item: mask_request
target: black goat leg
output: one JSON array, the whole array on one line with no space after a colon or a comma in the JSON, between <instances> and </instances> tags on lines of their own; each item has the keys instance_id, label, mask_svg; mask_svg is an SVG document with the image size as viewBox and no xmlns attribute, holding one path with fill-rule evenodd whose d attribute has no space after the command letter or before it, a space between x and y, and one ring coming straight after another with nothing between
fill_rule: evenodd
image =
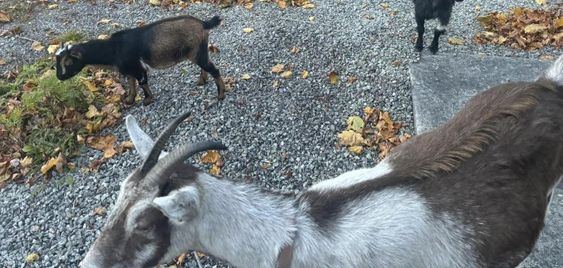
<instances>
[{"instance_id":1,"label":"black goat leg","mask_svg":"<svg viewBox=\"0 0 563 268\"><path fill-rule=\"evenodd\" d=\"M415 46L415 50L419 52L421 52L423 49L423 40L425 20L419 16L418 15L416 19L417 27L417 38Z\"/></svg>"},{"instance_id":2,"label":"black goat leg","mask_svg":"<svg viewBox=\"0 0 563 268\"><path fill-rule=\"evenodd\" d=\"M132 105L135 103L135 99L137 94L136 86L136 79L133 77L128 75L127 78L127 82L128 86L125 98L124 97L123 102L127 105Z\"/></svg>"}]
</instances>

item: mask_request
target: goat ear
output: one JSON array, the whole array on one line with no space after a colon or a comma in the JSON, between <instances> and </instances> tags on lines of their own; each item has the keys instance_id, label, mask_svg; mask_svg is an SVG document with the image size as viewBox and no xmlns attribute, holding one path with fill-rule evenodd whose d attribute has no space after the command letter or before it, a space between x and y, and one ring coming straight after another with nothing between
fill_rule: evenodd
<instances>
[{"instance_id":1,"label":"goat ear","mask_svg":"<svg viewBox=\"0 0 563 268\"><path fill-rule=\"evenodd\" d=\"M185 186L179 190L171 192L171 194L162 197L158 197L153 200L153 205L163 213L168 218L176 221L181 222L189 220L194 217L197 213L197 209L199 205L199 194L197 188L192 186Z\"/></svg>"},{"instance_id":2,"label":"goat ear","mask_svg":"<svg viewBox=\"0 0 563 268\"><path fill-rule=\"evenodd\" d=\"M69 47L70 51L70 56L74 58L81 59L82 59L82 52L80 48L74 47L75 48Z\"/></svg>"},{"instance_id":3,"label":"goat ear","mask_svg":"<svg viewBox=\"0 0 563 268\"><path fill-rule=\"evenodd\" d=\"M154 145L154 142L151 137L142 130L139 126L136 119L131 115L126 116L126 127L129 135L136 149L136 151L140 154L143 159L146 159L151 150ZM159 159L165 156L168 153L164 151L160 153Z\"/></svg>"}]
</instances>

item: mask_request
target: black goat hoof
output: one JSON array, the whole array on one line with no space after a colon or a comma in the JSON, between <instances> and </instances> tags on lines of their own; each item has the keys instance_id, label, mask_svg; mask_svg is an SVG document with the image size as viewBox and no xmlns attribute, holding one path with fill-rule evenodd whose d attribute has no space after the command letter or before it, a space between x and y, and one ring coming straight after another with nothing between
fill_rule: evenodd
<instances>
[{"instance_id":1,"label":"black goat hoof","mask_svg":"<svg viewBox=\"0 0 563 268\"><path fill-rule=\"evenodd\" d=\"M143 105L146 106L152 103L153 102L153 98L152 96L150 97L145 97L143 100Z\"/></svg>"},{"instance_id":2,"label":"black goat hoof","mask_svg":"<svg viewBox=\"0 0 563 268\"><path fill-rule=\"evenodd\" d=\"M438 47L436 46L437 47L432 46L430 47L429 48L429 49L432 54L436 54L438 51Z\"/></svg>"},{"instance_id":3,"label":"black goat hoof","mask_svg":"<svg viewBox=\"0 0 563 268\"><path fill-rule=\"evenodd\" d=\"M217 99L221 101L225 99L225 95L223 94L222 95L218 95L217 98Z\"/></svg>"},{"instance_id":4,"label":"black goat hoof","mask_svg":"<svg viewBox=\"0 0 563 268\"><path fill-rule=\"evenodd\" d=\"M423 45L421 44L416 44L415 47L415 51L420 52L423 50Z\"/></svg>"},{"instance_id":5,"label":"black goat hoof","mask_svg":"<svg viewBox=\"0 0 563 268\"><path fill-rule=\"evenodd\" d=\"M207 81L200 79L197 81L197 85L200 86L204 85L208 82Z\"/></svg>"},{"instance_id":6,"label":"black goat hoof","mask_svg":"<svg viewBox=\"0 0 563 268\"><path fill-rule=\"evenodd\" d=\"M122 100L124 104L129 105L134 105L135 101L135 98L133 97L126 97Z\"/></svg>"}]
</instances>

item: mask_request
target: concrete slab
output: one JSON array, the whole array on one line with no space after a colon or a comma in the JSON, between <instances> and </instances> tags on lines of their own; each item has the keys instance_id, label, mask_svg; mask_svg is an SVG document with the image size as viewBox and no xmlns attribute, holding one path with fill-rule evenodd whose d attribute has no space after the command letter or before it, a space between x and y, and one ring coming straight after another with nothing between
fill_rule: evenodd
<instances>
[{"instance_id":1,"label":"concrete slab","mask_svg":"<svg viewBox=\"0 0 563 268\"><path fill-rule=\"evenodd\" d=\"M418 135L443 124L450 118L474 95L492 86L511 81L532 81L551 63L536 60L500 57L480 56L461 54L440 54L440 55L424 57L420 63L412 64L410 68L411 80L413 88L413 99L415 123L415 128ZM546 219L546 225L532 253L520 267L524 268L555 267L563 267L563 190L560 183L560 189L557 189Z\"/></svg>"}]
</instances>

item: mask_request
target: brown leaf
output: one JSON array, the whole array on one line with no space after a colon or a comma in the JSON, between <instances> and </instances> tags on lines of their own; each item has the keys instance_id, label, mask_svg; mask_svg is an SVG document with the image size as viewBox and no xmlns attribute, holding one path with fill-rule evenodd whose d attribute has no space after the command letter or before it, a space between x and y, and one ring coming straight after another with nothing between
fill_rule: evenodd
<instances>
[{"instance_id":1,"label":"brown leaf","mask_svg":"<svg viewBox=\"0 0 563 268\"><path fill-rule=\"evenodd\" d=\"M103 157L105 158L109 158L113 157L116 153L116 151L114 147L114 143L118 140L115 136L110 134L105 136L88 137L87 142L87 146L104 152Z\"/></svg>"},{"instance_id":2,"label":"brown leaf","mask_svg":"<svg viewBox=\"0 0 563 268\"><path fill-rule=\"evenodd\" d=\"M216 46L212 44L210 44L209 43L208 48L211 53L219 53L219 48Z\"/></svg>"},{"instance_id":3,"label":"brown leaf","mask_svg":"<svg viewBox=\"0 0 563 268\"><path fill-rule=\"evenodd\" d=\"M292 74L292 71L290 70L288 70L283 72L280 75L282 78L287 79L291 78Z\"/></svg>"},{"instance_id":4,"label":"brown leaf","mask_svg":"<svg viewBox=\"0 0 563 268\"><path fill-rule=\"evenodd\" d=\"M0 11L0 23L6 23L11 21L11 17L7 13Z\"/></svg>"},{"instance_id":5,"label":"brown leaf","mask_svg":"<svg viewBox=\"0 0 563 268\"><path fill-rule=\"evenodd\" d=\"M204 153L201 159L201 162L204 164L214 164L218 162L221 158L221 157L220 153L216 150L211 150Z\"/></svg>"},{"instance_id":6,"label":"brown leaf","mask_svg":"<svg viewBox=\"0 0 563 268\"><path fill-rule=\"evenodd\" d=\"M293 46L290 50L290 51L292 54L296 54L300 52L300 48L299 48L295 46Z\"/></svg>"},{"instance_id":7,"label":"brown leaf","mask_svg":"<svg viewBox=\"0 0 563 268\"><path fill-rule=\"evenodd\" d=\"M338 73L336 71L332 71L328 73L328 77L330 84L335 85L338 83Z\"/></svg>"},{"instance_id":8,"label":"brown leaf","mask_svg":"<svg viewBox=\"0 0 563 268\"><path fill-rule=\"evenodd\" d=\"M103 158L101 159L96 159L91 161L89 166L90 170L95 171L97 171L101 165L105 162Z\"/></svg>"},{"instance_id":9,"label":"brown leaf","mask_svg":"<svg viewBox=\"0 0 563 268\"><path fill-rule=\"evenodd\" d=\"M221 169L218 165L214 165L210 168L209 172L211 175L218 176L220 175Z\"/></svg>"},{"instance_id":10,"label":"brown leaf","mask_svg":"<svg viewBox=\"0 0 563 268\"><path fill-rule=\"evenodd\" d=\"M96 207L94 210L94 215L100 216L104 216L106 213L107 212L105 208L103 207Z\"/></svg>"},{"instance_id":11,"label":"brown leaf","mask_svg":"<svg viewBox=\"0 0 563 268\"><path fill-rule=\"evenodd\" d=\"M274 65L271 69L271 72L275 74L279 74L279 73L283 72L283 71L285 67L285 65L283 64L278 64Z\"/></svg>"}]
</instances>

